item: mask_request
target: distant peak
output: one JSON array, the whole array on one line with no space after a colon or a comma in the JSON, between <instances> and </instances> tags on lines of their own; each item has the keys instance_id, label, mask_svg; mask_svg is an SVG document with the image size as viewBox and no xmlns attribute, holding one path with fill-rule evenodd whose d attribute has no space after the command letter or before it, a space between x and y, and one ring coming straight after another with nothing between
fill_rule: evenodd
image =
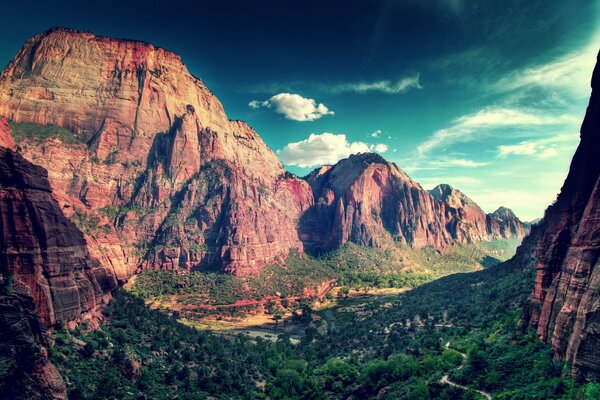
<instances>
[{"instance_id":1,"label":"distant peak","mask_svg":"<svg viewBox=\"0 0 600 400\"><path fill-rule=\"evenodd\" d=\"M432 189L428 191L433 197L439 200L450 195L454 189L451 185L447 184L438 184L437 186Z\"/></svg>"},{"instance_id":2,"label":"distant peak","mask_svg":"<svg viewBox=\"0 0 600 400\"><path fill-rule=\"evenodd\" d=\"M355 161L363 162L369 164L377 163L382 164L388 164L388 161L379 154L375 153L368 152L366 153L359 153L351 155L345 160L357 162ZM339 162L345 161L344 159Z\"/></svg>"},{"instance_id":3,"label":"distant peak","mask_svg":"<svg viewBox=\"0 0 600 400\"><path fill-rule=\"evenodd\" d=\"M491 216L502 219L510 219L517 218L513 211L507 207L501 206L491 214L493 215Z\"/></svg>"}]
</instances>

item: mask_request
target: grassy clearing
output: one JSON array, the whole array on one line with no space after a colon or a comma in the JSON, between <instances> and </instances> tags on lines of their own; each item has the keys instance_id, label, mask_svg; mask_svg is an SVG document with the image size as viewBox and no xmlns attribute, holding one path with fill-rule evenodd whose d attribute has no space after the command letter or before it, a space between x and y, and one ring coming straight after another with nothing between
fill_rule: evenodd
<instances>
[{"instance_id":1,"label":"grassy clearing","mask_svg":"<svg viewBox=\"0 0 600 400\"><path fill-rule=\"evenodd\" d=\"M36 143L42 143L51 139L58 139L64 144L72 145L85 144L85 141L74 133L67 129L54 125L44 125L26 122L18 122L20 123L10 121L11 134L16 143L18 144L29 141Z\"/></svg>"}]
</instances>

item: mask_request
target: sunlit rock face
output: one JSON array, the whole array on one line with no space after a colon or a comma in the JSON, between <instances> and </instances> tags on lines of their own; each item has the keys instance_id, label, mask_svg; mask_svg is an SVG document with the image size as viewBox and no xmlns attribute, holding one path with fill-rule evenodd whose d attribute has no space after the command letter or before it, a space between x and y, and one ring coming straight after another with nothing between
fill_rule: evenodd
<instances>
[{"instance_id":1,"label":"sunlit rock face","mask_svg":"<svg viewBox=\"0 0 600 400\"><path fill-rule=\"evenodd\" d=\"M178 55L144 42L112 39L64 29L56 29L31 38L0 76L0 115L14 121L56 125L74 132L73 140L50 139L41 144L30 139L20 140L19 145L24 156L47 169L53 190L61 206L68 205L70 212L80 212L99 220L100 229L85 231L90 252L104 264L112 265L121 280L138 268L215 268L237 274L256 273L263 265L281 260L294 248L302 251L303 246L298 237L297 224L301 213L313 203L310 187L303 181L287 175L277 158L253 129L243 122L228 120L220 103L200 80L191 75Z\"/></svg>"},{"instance_id":2,"label":"sunlit rock face","mask_svg":"<svg viewBox=\"0 0 600 400\"><path fill-rule=\"evenodd\" d=\"M516 236L523 237L529 229L508 210L501 217L494 214L486 215L481 208L461 192L447 185L441 185L429 192L425 190L396 165L375 154L360 154L351 156L333 166L326 166L315 170L306 177L313 190L315 205L303 217L300 227L301 236L307 245L318 250L327 250L349 241L368 246L383 247L392 243L404 243L416 247L433 246L442 249L456 244Z\"/></svg>"},{"instance_id":3,"label":"sunlit rock face","mask_svg":"<svg viewBox=\"0 0 600 400\"><path fill-rule=\"evenodd\" d=\"M537 271L535 284L525 316L536 329L540 338L551 344L556 356L573 362L573 375L579 379L600 379L600 270L599 266L600 244L600 163L598 155L600 145L600 71L597 63L592 80L592 95L581 130L581 141L572 161L568 175L556 202L547 209L543 221L534 228L540 237L535 245L533 254Z\"/></svg>"}]
</instances>

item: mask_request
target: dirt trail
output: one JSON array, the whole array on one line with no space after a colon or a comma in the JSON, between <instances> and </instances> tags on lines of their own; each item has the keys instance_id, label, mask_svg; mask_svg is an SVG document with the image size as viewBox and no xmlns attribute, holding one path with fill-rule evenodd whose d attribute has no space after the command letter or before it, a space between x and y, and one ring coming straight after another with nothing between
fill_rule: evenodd
<instances>
[{"instance_id":1,"label":"dirt trail","mask_svg":"<svg viewBox=\"0 0 600 400\"><path fill-rule=\"evenodd\" d=\"M474 389L470 389L467 387L454 382L449 379L449 375L447 374L441 378L440 383L449 385L455 387L459 388L466 391L469 390L473 390L479 394L483 396L488 400L492 400L493 398L491 394L487 392ZM463 368L467 360L467 355L458 351L454 349L451 349L459 353L463 358L463 363L456 369L459 370ZM450 349L450 343L451 342L447 342L444 348Z\"/></svg>"}]
</instances>

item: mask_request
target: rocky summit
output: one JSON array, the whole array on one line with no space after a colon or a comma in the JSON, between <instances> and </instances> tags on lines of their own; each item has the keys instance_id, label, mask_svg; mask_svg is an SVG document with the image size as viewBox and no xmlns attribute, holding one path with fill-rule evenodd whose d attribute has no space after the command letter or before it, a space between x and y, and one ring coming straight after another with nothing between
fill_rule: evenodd
<instances>
[{"instance_id":1,"label":"rocky summit","mask_svg":"<svg viewBox=\"0 0 600 400\"><path fill-rule=\"evenodd\" d=\"M358 155L312 173L305 181L286 172L272 150L268 148L257 133L244 122L229 120L217 98L195 77L190 74L178 55L144 42L112 39L65 29L55 29L29 39L0 76L0 115L12 121L12 136L6 133L6 121L2 139L10 148L14 138L23 157L46 169L53 193L60 206L85 235L88 251L122 281L135 270L150 268L212 269L240 275L256 274L267 263L281 263L292 249L302 252L305 246L328 250L348 241L373 246L399 242L418 247L429 245L442 248L455 244L525 234L527 229L516 217L510 219L514 229L502 229L475 205L456 207L445 198L434 198L396 166L373 154ZM47 129L40 135L40 125Z\"/></svg>"},{"instance_id":2,"label":"rocky summit","mask_svg":"<svg viewBox=\"0 0 600 400\"><path fill-rule=\"evenodd\" d=\"M19 142L22 154L48 170L54 193L61 206L99 223L84 230L92 254L115 268L122 279L138 268L201 268L209 266L238 274L256 272L261 265L281 261L292 248L303 249L296 228L301 213L313 204L308 183L287 174L274 154L255 131L243 122L228 120L222 106L200 80L191 75L178 55L143 42L111 39L65 29L55 29L30 39L0 76L0 115L18 123L34 123L62 127L74 137L48 140L42 145L27 138Z\"/></svg>"},{"instance_id":3,"label":"rocky summit","mask_svg":"<svg viewBox=\"0 0 600 400\"><path fill-rule=\"evenodd\" d=\"M379 155L366 153L352 156L332 166L326 166L315 170L305 178L313 188L314 204L304 215L300 223L301 238L311 247L327 251L349 241L362 245L380 247L394 243L404 243L418 248L430 246L442 249L456 244L501 238L522 237L528 232L528 227L511 213L502 219L495 214L486 215L481 208L461 192L447 185L440 185L429 192L425 190L396 165L388 162Z\"/></svg>"}]
</instances>

